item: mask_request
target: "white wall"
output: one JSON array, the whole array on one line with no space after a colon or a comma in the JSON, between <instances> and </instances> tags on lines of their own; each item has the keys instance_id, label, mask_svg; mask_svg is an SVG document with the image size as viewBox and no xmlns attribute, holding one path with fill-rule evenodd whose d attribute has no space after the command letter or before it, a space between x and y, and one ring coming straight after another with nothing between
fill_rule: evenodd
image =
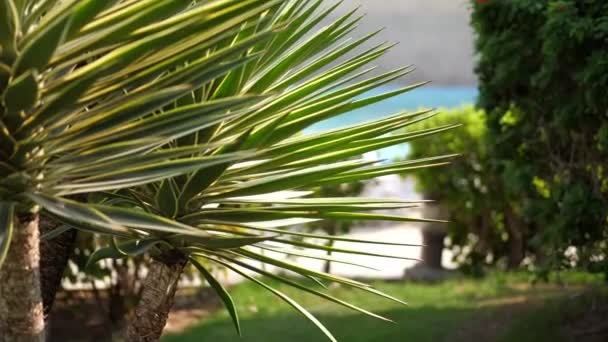
<instances>
[{"instance_id":1,"label":"white wall","mask_svg":"<svg viewBox=\"0 0 608 342\"><path fill-rule=\"evenodd\" d=\"M360 5L360 12L367 14L361 23L358 32L369 33L379 28L387 27L378 39L401 43L393 48L392 52L381 60L380 67L385 70L393 69L406 64L414 64L417 68L416 74L406 77L407 84L413 81L431 80L436 85L476 85L476 79L473 72L473 40L472 31L469 25L469 0L345 0L339 13L343 13L350 9Z\"/></svg>"}]
</instances>

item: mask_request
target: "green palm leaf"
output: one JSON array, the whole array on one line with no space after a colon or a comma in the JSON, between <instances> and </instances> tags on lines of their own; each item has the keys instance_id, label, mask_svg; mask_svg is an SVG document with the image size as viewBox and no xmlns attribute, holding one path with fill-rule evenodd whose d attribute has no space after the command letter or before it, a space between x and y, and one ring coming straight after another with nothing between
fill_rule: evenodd
<instances>
[{"instance_id":1,"label":"green palm leaf","mask_svg":"<svg viewBox=\"0 0 608 342\"><path fill-rule=\"evenodd\" d=\"M42 209L66 227L111 236L113 243L93 254L90 263L106 258L122 258L147 252L153 256L175 251L191 262L222 299L240 333L238 317L232 298L201 262L206 259L243 275L288 303L319 327L331 341L336 339L316 318L294 301L241 269L253 271L372 317L382 317L298 283L254 268L245 259L273 265L311 279L335 282L400 302L359 282L316 271L257 252L257 248L281 251L285 254L313 257L298 248L379 257L407 258L317 244L306 239L330 239L357 243L411 246L407 243L370 241L303 233L290 228L296 224L318 220L340 220L437 221L376 212L388 209L406 210L425 201L366 198L311 198L318 186L364 180L448 163L451 155L394 163L352 159L366 153L457 127L449 126L402 133L404 128L436 114L428 110L400 113L344 128L306 135L302 130L322 121L405 93L425 84L421 83L370 96L366 93L407 75L414 69L408 66L370 77L371 65L393 46L385 43L366 46L378 31L352 41L346 39L361 19L355 9L318 28L338 7L339 3L324 7L322 0L220 0L204 1L158 0L101 1L90 0L0 1L0 264L6 252L15 215ZM102 200L78 202L66 196L95 193Z\"/></svg>"}]
</instances>

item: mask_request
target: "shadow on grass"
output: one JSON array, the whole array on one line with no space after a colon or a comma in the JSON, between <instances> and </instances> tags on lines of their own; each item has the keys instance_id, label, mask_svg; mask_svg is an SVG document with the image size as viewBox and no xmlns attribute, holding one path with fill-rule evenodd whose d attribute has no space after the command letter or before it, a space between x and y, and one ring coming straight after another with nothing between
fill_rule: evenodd
<instances>
[{"instance_id":1,"label":"shadow on grass","mask_svg":"<svg viewBox=\"0 0 608 342\"><path fill-rule=\"evenodd\" d=\"M377 282L372 284L379 290L408 300L411 306L406 307L362 294L358 291L342 287L331 287L326 291L330 294L394 320L396 324L387 323L364 315L340 309L317 298L304 295L279 283L268 281L272 286L287 294L311 311L335 336L340 341L357 342L428 341L439 342L444 341L523 342L562 341L591 342L608 341L608 336L601 323L608 312L608 288L594 278L575 279L570 277L560 284L550 283L532 285L524 274L499 274L481 279L457 278L433 285L424 284ZM250 284L241 284L233 289L241 318L243 337L238 337L226 312L219 312L178 334L164 337L163 342L225 341L258 342L292 342L327 341L326 337L312 324L279 300Z\"/></svg>"},{"instance_id":2,"label":"shadow on grass","mask_svg":"<svg viewBox=\"0 0 608 342\"><path fill-rule=\"evenodd\" d=\"M560 305L556 301L542 304L526 302L499 305L480 308L458 308L425 306L411 309L405 308L379 313L394 320L397 324L386 323L358 314L340 316L336 315L318 314L317 316L329 329L339 341L359 342L426 341L506 341L505 337L509 336L508 341L566 341L555 328L559 321L559 315L547 315L546 310ZM225 317L219 319L215 318L192 328L179 335L165 337L164 342L225 341L258 342L281 341L328 341L311 323L294 313L272 316L255 316L242 320L243 338L238 338L230 321ZM509 329L515 324L519 330L515 333ZM541 317L536 317L539 310L543 311Z\"/></svg>"}]
</instances>

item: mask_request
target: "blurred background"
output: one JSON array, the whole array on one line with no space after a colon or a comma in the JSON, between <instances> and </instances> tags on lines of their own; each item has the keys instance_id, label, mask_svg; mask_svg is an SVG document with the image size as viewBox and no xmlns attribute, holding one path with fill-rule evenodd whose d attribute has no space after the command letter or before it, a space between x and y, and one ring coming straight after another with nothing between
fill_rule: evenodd
<instances>
[{"instance_id":1,"label":"blurred background","mask_svg":"<svg viewBox=\"0 0 608 342\"><path fill-rule=\"evenodd\" d=\"M345 0L342 8L352 8L360 6L360 12L366 15L360 23L359 35L384 28L378 39L400 43L379 61L379 70L388 71L409 64L416 65L417 71L402 82L410 82L433 81L432 85L440 87L446 86L472 88L478 83L473 71L474 67L473 31L469 24L471 3L466 0L390 0L368 1ZM338 18L337 13L333 18Z\"/></svg>"}]
</instances>

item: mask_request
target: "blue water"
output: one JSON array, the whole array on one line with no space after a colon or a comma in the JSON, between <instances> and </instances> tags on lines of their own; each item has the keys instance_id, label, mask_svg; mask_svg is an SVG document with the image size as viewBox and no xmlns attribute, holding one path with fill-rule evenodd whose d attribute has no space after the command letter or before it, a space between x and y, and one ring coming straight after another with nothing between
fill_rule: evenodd
<instances>
[{"instance_id":1,"label":"blue water","mask_svg":"<svg viewBox=\"0 0 608 342\"><path fill-rule=\"evenodd\" d=\"M417 110L423 108L451 108L475 103L478 93L477 88L473 87L457 86L444 87L432 86L425 86L362 109L357 110L326 120L306 129L304 133L312 133L330 129L348 126L354 124L377 119L404 111ZM408 146L404 144L384 149L379 151L378 157L384 159L392 159L407 156ZM366 97L380 94L396 89L389 87L381 87L366 94L362 97Z\"/></svg>"}]
</instances>

